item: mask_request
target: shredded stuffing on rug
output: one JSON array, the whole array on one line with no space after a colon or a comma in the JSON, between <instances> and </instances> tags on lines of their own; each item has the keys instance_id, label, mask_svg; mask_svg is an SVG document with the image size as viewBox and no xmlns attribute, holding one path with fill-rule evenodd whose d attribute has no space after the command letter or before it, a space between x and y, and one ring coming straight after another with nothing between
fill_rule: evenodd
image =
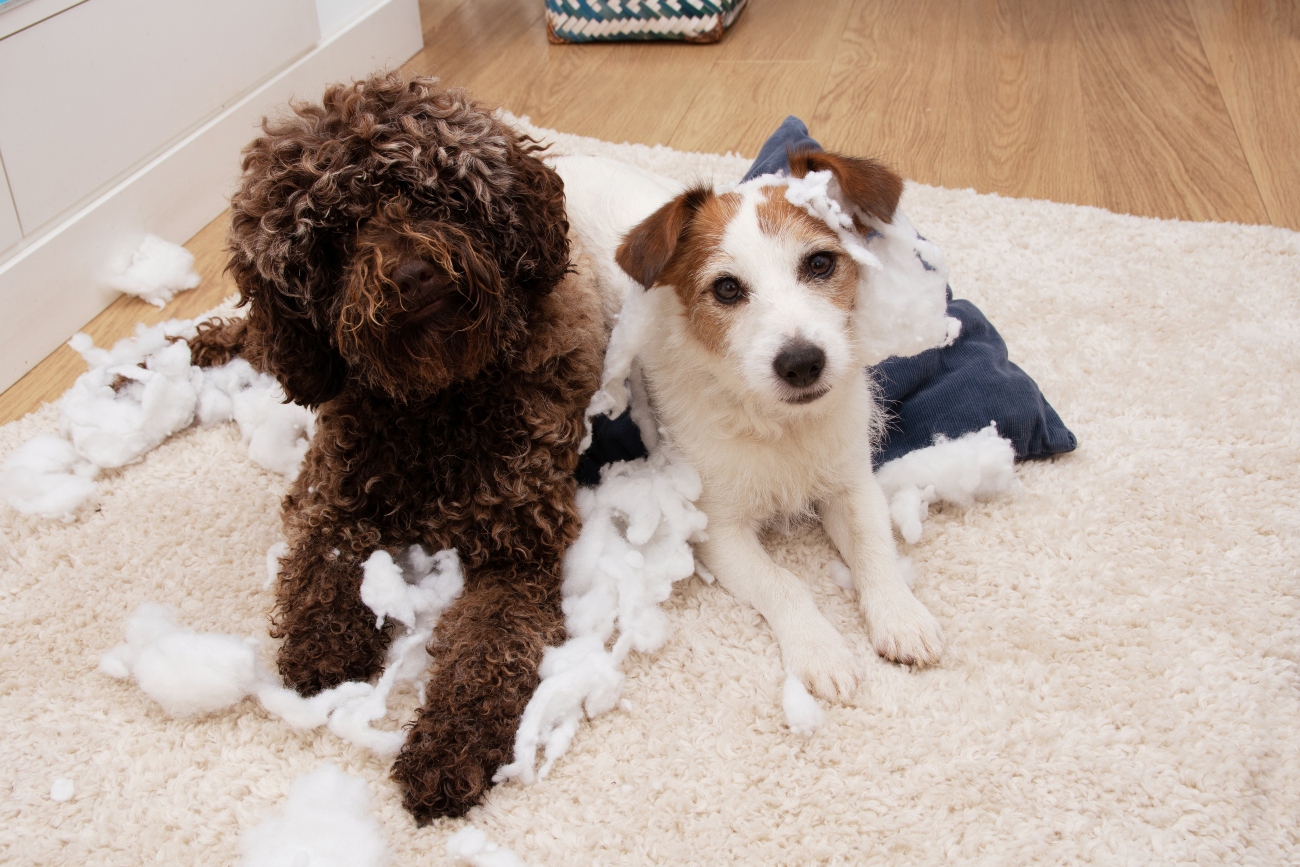
<instances>
[{"instance_id":1,"label":"shredded stuffing on rug","mask_svg":"<svg viewBox=\"0 0 1300 867\"><path fill-rule=\"evenodd\" d=\"M58 778L52 784L49 796L51 800L58 802L66 802L72 799L75 793L75 785L71 779L65 778Z\"/></svg>"},{"instance_id":2,"label":"shredded stuffing on rug","mask_svg":"<svg viewBox=\"0 0 1300 867\"><path fill-rule=\"evenodd\" d=\"M22 513L69 520L94 497L99 470L118 468L137 461L173 434L194 424L209 425L236 420L252 462L288 477L296 476L314 428L314 413L299 405L285 402L283 392L273 377L255 372L247 361L238 358L219 368L201 368L191 364L190 349L183 339L195 335L195 320L176 320L150 327L139 326L134 336L118 342L111 350L97 349L88 335L78 333L68 343L85 358L89 368L59 400L60 428L67 445L59 445L53 435L38 436L9 458L0 477L0 497Z\"/></svg>"},{"instance_id":3,"label":"shredded stuffing on rug","mask_svg":"<svg viewBox=\"0 0 1300 867\"><path fill-rule=\"evenodd\" d=\"M891 518L906 542L915 545L921 538L922 526L931 504L941 501L968 508L974 500L986 500L1010 491L1015 481L1014 449L1010 441L998 436L996 423L953 440L937 435L934 445L913 451L881 466L875 474L889 502Z\"/></svg>"},{"instance_id":4,"label":"shredded stuffing on rug","mask_svg":"<svg viewBox=\"0 0 1300 867\"><path fill-rule=\"evenodd\" d=\"M137 296L160 308L164 307L178 292L194 288L199 285L200 277L193 269L194 255L183 246L166 241L153 234L148 234L122 269L108 278L109 286L119 291Z\"/></svg>"},{"instance_id":5,"label":"shredded stuffing on rug","mask_svg":"<svg viewBox=\"0 0 1300 867\"><path fill-rule=\"evenodd\" d=\"M96 490L95 478L100 468L79 456L72 444L62 437L51 434L40 434L21 446L7 461L0 479L0 489L9 505L19 512L72 521L79 507L93 496Z\"/></svg>"},{"instance_id":6,"label":"shredded stuffing on rug","mask_svg":"<svg viewBox=\"0 0 1300 867\"><path fill-rule=\"evenodd\" d=\"M456 864L468 864L472 867L525 867L525 863L510 849L501 847L489 841L483 831L473 825L469 825L451 836L446 842L446 854Z\"/></svg>"},{"instance_id":7,"label":"shredded stuffing on rug","mask_svg":"<svg viewBox=\"0 0 1300 867\"><path fill-rule=\"evenodd\" d=\"M296 779L282 808L240 836L241 867L382 867L392 860L379 824L371 813L371 798L365 781L329 764Z\"/></svg>"},{"instance_id":8,"label":"shredded stuffing on rug","mask_svg":"<svg viewBox=\"0 0 1300 867\"><path fill-rule=\"evenodd\" d=\"M382 730L371 725L387 716L389 696L398 685L419 682L427 664L427 647L439 616L463 590L463 575L458 558L451 550L430 555L413 545L398 565L386 551L376 551L364 566L363 597L376 601L372 608L380 619L391 616L406 628L390 645L383 674L376 683L348 682L305 699L257 665L257 640L228 635L197 632L175 624L173 611L152 603L141 605L126 623L126 642L100 656L100 671L118 679L131 678L173 718L214 714L253 694L267 711L278 716L295 729L326 727L341 739L389 757L396 755L406 738L402 730Z\"/></svg>"}]
</instances>

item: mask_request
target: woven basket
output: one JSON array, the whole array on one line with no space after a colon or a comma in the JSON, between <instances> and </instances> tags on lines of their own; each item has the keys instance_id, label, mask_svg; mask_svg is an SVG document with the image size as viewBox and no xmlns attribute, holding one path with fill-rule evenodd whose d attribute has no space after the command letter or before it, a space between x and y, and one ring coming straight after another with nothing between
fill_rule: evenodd
<instances>
[{"instance_id":1,"label":"woven basket","mask_svg":"<svg viewBox=\"0 0 1300 867\"><path fill-rule=\"evenodd\" d=\"M546 0L548 39L556 44L601 41L630 41L671 40L704 43L716 42L744 8L746 0Z\"/></svg>"}]
</instances>

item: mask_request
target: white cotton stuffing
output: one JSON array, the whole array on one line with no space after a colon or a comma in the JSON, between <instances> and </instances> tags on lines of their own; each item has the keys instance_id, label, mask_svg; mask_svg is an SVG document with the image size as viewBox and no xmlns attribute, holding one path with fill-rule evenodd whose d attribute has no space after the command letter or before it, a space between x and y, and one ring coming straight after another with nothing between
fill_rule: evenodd
<instances>
[{"instance_id":1,"label":"white cotton stuffing","mask_svg":"<svg viewBox=\"0 0 1300 867\"><path fill-rule=\"evenodd\" d=\"M268 374L256 373L244 359L236 358L221 368L212 369L208 374L218 392L230 395L232 415L239 427L250 458L254 463L290 478L296 477L314 432L315 416L311 410L286 400L280 384ZM228 389L223 389L222 376L230 376Z\"/></svg>"},{"instance_id":2,"label":"white cotton stuffing","mask_svg":"<svg viewBox=\"0 0 1300 867\"><path fill-rule=\"evenodd\" d=\"M563 606L570 638L563 646L547 649L540 671L541 683L525 710L517 732L513 762L500 768L493 779L529 782L545 777L557 759L566 751L582 719L593 717L617 707L624 681L620 668L630 650L649 654L660 648L670 633L669 620L659 606L669 597L673 583L693 575L696 567L691 543L702 540L707 518L694 505L702 490L698 473L664 444L647 458L605 467L599 487L580 490L577 503L583 520L581 534L567 552L564 563ZM545 760L539 771L535 769L538 746L545 749ZM618 637L610 651L605 646L617 630Z\"/></svg>"},{"instance_id":3,"label":"white cotton stuffing","mask_svg":"<svg viewBox=\"0 0 1300 867\"><path fill-rule=\"evenodd\" d=\"M828 570L833 581L840 589L852 590L854 586L852 574L848 566L841 561L837 560L832 560L827 565Z\"/></svg>"},{"instance_id":4,"label":"white cotton stuffing","mask_svg":"<svg viewBox=\"0 0 1300 867\"><path fill-rule=\"evenodd\" d=\"M825 724L825 712L807 690L797 676L787 673L782 692L782 704L789 728L796 734L808 736Z\"/></svg>"},{"instance_id":5,"label":"white cotton stuffing","mask_svg":"<svg viewBox=\"0 0 1300 867\"><path fill-rule=\"evenodd\" d=\"M65 778L59 778L54 781L51 787L49 798L57 802L65 802L71 799L75 793L75 786L72 780Z\"/></svg>"},{"instance_id":6,"label":"white cotton stuffing","mask_svg":"<svg viewBox=\"0 0 1300 867\"><path fill-rule=\"evenodd\" d=\"M429 555L416 545L402 555L400 567L387 552L376 551L364 567L368 582L377 574L396 579L400 586L385 585L384 604L375 614L380 618L395 608L409 617L409 623L394 615L408 630L390 644L384 673L375 684L351 681L305 699L256 666L256 641L223 634L197 633L175 624L171 610L152 603L142 604L126 623L126 642L100 656L100 670L118 679L131 678L172 717L185 717L221 711L251 694L270 712L296 728L305 729L327 726L336 736L385 756L395 756L404 741L404 731L376 729L372 724L388 715L387 701L394 687L418 679L427 665L427 646L439 615L463 592L463 573L454 551L448 550ZM268 554L268 569L277 558L275 545ZM363 583L363 598L375 595Z\"/></svg>"},{"instance_id":7,"label":"white cotton stuffing","mask_svg":"<svg viewBox=\"0 0 1300 867\"><path fill-rule=\"evenodd\" d=\"M501 847L489 841L482 830L472 825L468 825L448 838L446 845L446 854L454 864L468 864L472 867L526 867L525 863L510 849Z\"/></svg>"},{"instance_id":8,"label":"white cotton stuffing","mask_svg":"<svg viewBox=\"0 0 1300 867\"><path fill-rule=\"evenodd\" d=\"M241 867L384 867L392 858L379 824L371 812L369 791L365 781L326 763L316 770L297 778L280 810L240 836Z\"/></svg>"},{"instance_id":9,"label":"white cotton stuffing","mask_svg":"<svg viewBox=\"0 0 1300 867\"><path fill-rule=\"evenodd\" d=\"M101 468L116 468L136 461L175 432L193 423L203 374L191 366L189 348L183 341L168 339L180 334L164 325L138 329L135 338L119 342L109 353L96 348L86 334L75 335L68 344L83 355L90 367L60 399L61 428L80 456Z\"/></svg>"},{"instance_id":10,"label":"white cotton stuffing","mask_svg":"<svg viewBox=\"0 0 1300 867\"><path fill-rule=\"evenodd\" d=\"M134 336L118 342L110 351L96 347L88 335L76 334L68 344L83 356L89 368L59 400L60 425L67 447L55 445L53 435L41 435L8 458L0 483L0 494L15 510L47 517L69 519L95 492L98 470L116 468L138 461L176 432L196 422L207 425L236 420L253 462L290 477L296 476L314 430L315 416L309 409L285 401L283 391L273 377L256 372L240 357L219 368L200 368L191 364L190 347L183 341L196 333L193 321L176 320L150 327L138 326Z\"/></svg>"},{"instance_id":11,"label":"white cotton stuffing","mask_svg":"<svg viewBox=\"0 0 1300 867\"><path fill-rule=\"evenodd\" d=\"M3 472L0 476L0 496L13 508L22 513L72 521L78 508L95 494L98 467L80 457L73 446L66 439L50 434L41 434L23 445L6 460Z\"/></svg>"},{"instance_id":12,"label":"white cotton stuffing","mask_svg":"<svg viewBox=\"0 0 1300 867\"><path fill-rule=\"evenodd\" d=\"M193 269L194 255L182 246L168 242L150 233L144 239L123 268L110 276L107 281L110 287L125 293L135 295L161 308L178 292L199 286L200 277Z\"/></svg>"},{"instance_id":13,"label":"white cotton stuffing","mask_svg":"<svg viewBox=\"0 0 1300 867\"><path fill-rule=\"evenodd\" d=\"M127 622L125 643L102 655L99 669L116 678L134 677L140 687L170 715L176 717L196 716L219 711L244 698L257 684L256 642L228 635L200 634L176 624L171 610L152 602L140 606Z\"/></svg>"},{"instance_id":14,"label":"white cotton stuffing","mask_svg":"<svg viewBox=\"0 0 1300 867\"><path fill-rule=\"evenodd\" d=\"M277 579L281 570L281 560L288 555L290 550L287 542L282 540L270 546L266 553L266 563L267 579L263 588L271 588Z\"/></svg>"},{"instance_id":15,"label":"white cotton stuffing","mask_svg":"<svg viewBox=\"0 0 1300 867\"><path fill-rule=\"evenodd\" d=\"M882 466L874 473L889 502L891 517L905 541L913 545L921 538L922 525L931 503L942 500L965 508L978 499L987 499L1011 490L1015 481L1014 450L1011 442L998 436L996 425L992 423L985 428L951 441L938 435L934 445L913 451Z\"/></svg>"},{"instance_id":16,"label":"white cotton stuffing","mask_svg":"<svg viewBox=\"0 0 1300 867\"><path fill-rule=\"evenodd\" d=\"M417 622L430 616L434 620L463 590L463 576L456 553L449 549L428 556L421 546L413 545L408 549L401 564L397 563L387 551L375 551L363 566L363 579L360 590L361 600L377 614L376 628L382 627L387 616L409 629L417 629Z\"/></svg>"}]
</instances>

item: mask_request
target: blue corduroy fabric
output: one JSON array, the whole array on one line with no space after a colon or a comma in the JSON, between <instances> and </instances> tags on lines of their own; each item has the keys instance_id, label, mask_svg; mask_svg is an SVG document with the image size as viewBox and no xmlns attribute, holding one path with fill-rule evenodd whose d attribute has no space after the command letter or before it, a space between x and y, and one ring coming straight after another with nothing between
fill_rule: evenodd
<instances>
[{"instance_id":1,"label":"blue corduroy fabric","mask_svg":"<svg viewBox=\"0 0 1300 867\"><path fill-rule=\"evenodd\" d=\"M1009 359L1005 343L988 319L969 301L952 299L949 289L948 314L962 321L961 333L951 346L932 349L910 358L889 358L869 371L878 385L878 397L888 417L887 431L874 460L876 466L914 450L932 445L937 434L953 439L996 423L1000 435L1012 441L1017 459L1040 458L1073 450L1078 440L1044 398L1036 383ZM576 477L581 484L597 484L601 465L645 456L647 452L628 412L616 419L594 419L592 445L580 461ZM765 143L743 180L788 170L787 154L794 149L821 149L800 119L789 115Z\"/></svg>"}]
</instances>

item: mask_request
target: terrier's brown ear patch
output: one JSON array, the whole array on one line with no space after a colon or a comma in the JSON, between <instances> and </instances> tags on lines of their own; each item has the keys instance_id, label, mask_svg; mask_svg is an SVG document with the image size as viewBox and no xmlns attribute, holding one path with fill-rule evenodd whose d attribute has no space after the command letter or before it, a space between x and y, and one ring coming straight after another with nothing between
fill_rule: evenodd
<instances>
[{"instance_id":1,"label":"terrier's brown ear patch","mask_svg":"<svg viewBox=\"0 0 1300 867\"><path fill-rule=\"evenodd\" d=\"M689 189L661 207L641 223L628 232L617 250L615 258L620 267L646 289L651 288L672 259L683 235L700 209L715 194L707 186L697 186Z\"/></svg>"},{"instance_id":2,"label":"terrier's brown ear patch","mask_svg":"<svg viewBox=\"0 0 1300 867\"><path fill-rule=\"evenodd\" d=\"M813 150L799 150L788 153L791 175L801 179L811 172L831 170L845 198L862 211L886 222L891 222L903 190L903 179L891 169L878 161Z\"/></svg>"}]
</instances>

